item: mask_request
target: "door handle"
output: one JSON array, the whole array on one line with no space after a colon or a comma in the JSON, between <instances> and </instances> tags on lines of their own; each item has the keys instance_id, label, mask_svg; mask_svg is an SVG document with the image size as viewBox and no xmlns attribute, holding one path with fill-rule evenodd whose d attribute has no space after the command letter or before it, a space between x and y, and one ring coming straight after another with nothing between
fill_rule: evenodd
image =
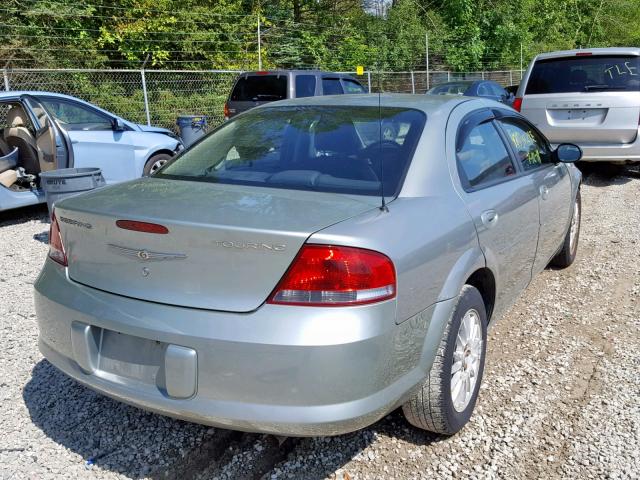
<instances>
[{"instance_id":1,"label":"door handle","mask_svg":"<svg viewBox=\"0 0 640 480\"><path fill-rule=\"evenodd\" d=\"M540 185L539 191L540 195L543 200L546 200L548 197L549 190L547 186L546 185L542 185L541 187Z\"/></svg>"},{"instance_id":2,"label":"door handle","mask_svg":"<svg viewBox=\"0 0 640 480\"><path fill-rule=\"evenodd\" d=\"M482 213L480 217L483 224L488 227L492 227L497 223L498 219L498 214L495 210L491 209L486 211Z\"/></svg>"}]
</instances>

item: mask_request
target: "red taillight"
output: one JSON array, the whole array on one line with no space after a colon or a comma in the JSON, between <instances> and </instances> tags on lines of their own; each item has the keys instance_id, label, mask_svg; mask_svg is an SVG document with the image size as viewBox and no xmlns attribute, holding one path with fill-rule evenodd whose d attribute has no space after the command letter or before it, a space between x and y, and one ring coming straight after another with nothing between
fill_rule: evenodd
<instances>
[{"instance_id":1,"label":"red taillight","mask_svg":"<svg viewBox=\"0 0 640 480\"><path fill-rule=\"evenodd\" d=\"M271 72L267 71L258 71L257 73L256 71L257 75L267 75Z\"/></svg>"},{"instance_id":2,"label":"red taillight","mask_svg":"<svg viewBox=\"0 0 640 480\"><path fill-rule=\"evenodd\" d=\"M52 215L49 236L49 257L61 265L66 266L68 265L66 255L62 241L58 222L54 211Z\"/></svg>"},{"instance_id":3,"label":"red taillight","mask_svg":"<svg viewBox=\"0 0 640 480\"><path fill-rule=\"evenodd\" d=\"M516 111L521 112L522 104L523 99L521 97L517 97L514 99L513 106L513 107Z\"/></svg>"},{"instance_id":4,"label":"red taillight","mask_svg":"<svg viewBox=\"0 0 640 480\"><path fill-rule=\"evenodd\" d=\"M358 305L379 302L396 296L396 278L394 265L387 256L374 251L350 247L305 244L272 294L267 303L276 304L315 306L339 306Z\"/></svg>"},{"instance_id":5,"label":"red taillight","mask_svg":"<svg viewBox=\"0 0 640 480\"><path fill-rule=\"evenodd\" d=\"M157 224L138 221L128 220L117 220L116 225L120 228L140 232L146 233L161 234L168 234L169 232L168 228L162 225Z\"/></svg>"},{"instance_id":6,"label":"red taillight","mask_svg":"<svg viewBox=\"0 0 640 480\"><path fill-rule=\"evenodd\" d=\"M223 113L225 118L229 118L230 116L230 114L228 104L226 101L224 104L223 111Z\"/></svg>"},{"instance_id":7,"label":"red taillight","mask_svg":"<svg viewBox=\"0 0 640 480\"><path fill-rule=\"evenodd\" d=\"M574 55L578 56L591 56L592 54L592 52L579 52Z\"/></svg>"}]
</instances>

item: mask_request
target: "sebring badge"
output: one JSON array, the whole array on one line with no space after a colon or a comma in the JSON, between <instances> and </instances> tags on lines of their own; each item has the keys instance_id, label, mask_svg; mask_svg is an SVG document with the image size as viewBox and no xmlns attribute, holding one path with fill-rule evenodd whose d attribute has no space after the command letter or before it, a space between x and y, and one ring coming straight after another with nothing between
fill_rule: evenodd
<instances>
[{"instance_id":1,"label":"sebring badge","mask_svg":"<svg viewBox=\"0 0 640 480\"><path fill-rule=\"evenodd\" d=\"M122 255L137 259L146 262L153 261L176 260L182 260L187 258L187 254L175 253L171 253L155 252L142 249L135 249L112 244L108 244L109 248L116 253Z\"/></svg>"}]
</instances>

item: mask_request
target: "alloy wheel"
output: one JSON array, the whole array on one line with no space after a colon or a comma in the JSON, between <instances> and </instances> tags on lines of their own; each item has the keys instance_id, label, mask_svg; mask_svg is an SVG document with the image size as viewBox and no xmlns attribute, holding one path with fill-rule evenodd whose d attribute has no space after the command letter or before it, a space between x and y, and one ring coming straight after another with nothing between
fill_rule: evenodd
<instances>
[{"instance_id":1,"label":"alloy wheel","mask_svg":"<svg viewBox=\"0 0 640 480\"><path fill-rule=\"evenodd\" d=\"M580 204L576 199L574 206L573 213L571 221L570 229L569 244L569 250L572 255L575 251L580 222Z\"/></svg>"},{"instance_id":2,"label":"alloy wheel","mask_svg":"<svg viewBox=\"0 0 640 480\"><path fill-rule=\"evenodd\" d=\"M461 412L465 410L473 396L481 365L483 346L481 321L479 313L474 309L470 309L464 314L456 338L451 371L451 397L453 405L456 411Z\"/></svg>"}]
</instances>

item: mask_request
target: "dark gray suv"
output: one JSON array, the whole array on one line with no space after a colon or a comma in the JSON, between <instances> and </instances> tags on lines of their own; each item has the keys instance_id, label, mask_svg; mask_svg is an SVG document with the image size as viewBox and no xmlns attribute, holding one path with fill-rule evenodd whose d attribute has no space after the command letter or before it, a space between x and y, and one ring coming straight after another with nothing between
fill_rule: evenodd
<instances>
[{"instance_id":1,"label":"dark gray suv","mask_svg":"<svg viewBox=\"0 0 640 480\"><path fill-rule=\"evenodd\" d=\"M251 108L273 101L314 96L362 93L367 93L366 89L354 78L348 74L332 72L307 70L282 70L278 71L265 71L247 72L240 75L236 81L224 109L224 115L226 120Z\"/></svg>"}]
</instances>

